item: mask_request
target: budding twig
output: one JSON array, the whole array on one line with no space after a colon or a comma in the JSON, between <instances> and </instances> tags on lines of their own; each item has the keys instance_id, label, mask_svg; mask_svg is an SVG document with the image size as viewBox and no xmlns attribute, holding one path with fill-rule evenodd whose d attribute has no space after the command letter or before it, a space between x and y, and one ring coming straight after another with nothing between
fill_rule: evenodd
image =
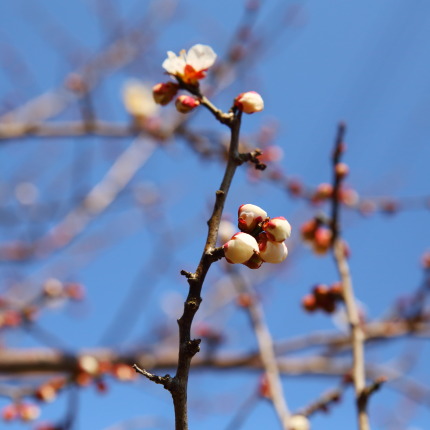
<instances>
[{"instance_id":1,"label":"budding twig","mask_svg":"<svg viewBox=\"0 0 430 430\"><path fill-rule=\"evenodd\" d=\"M361 401L365 388L365 369L364 346L365 336L361 326L348 263L345 254L345 246L340 234L339 211L339 193L341 184L343 177L338 171L337 167L344 149L344 143L343 141L346 128L345 124L341 123L338 128L332 159L333 165L332 217L331 224L333 236L333 253L340 278L347 316L350 327L351 338L353 357L353 379L356 398L358 417L358 426L359 430L370 430L369 419L367 413L367 402Z\"/></svg>"}]
</instances>

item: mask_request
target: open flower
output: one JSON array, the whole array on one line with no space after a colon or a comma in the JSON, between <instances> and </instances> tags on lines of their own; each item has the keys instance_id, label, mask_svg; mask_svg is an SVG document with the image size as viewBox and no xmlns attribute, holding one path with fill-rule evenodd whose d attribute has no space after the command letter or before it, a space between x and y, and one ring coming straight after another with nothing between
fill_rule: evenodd
<instances>
[{"instance_id":1,"label":"open flower","mask_svg":"<svg viewBox=\"0 0 430 430\"><path fill-rule=\"evenodd\" d=\"M184 49L177 55L171 51L167 51L167 59L164 60L162 66L169 74L179 78L186 83L195 85L201 79L205 77L205 71L209 69L214 63L217 56L210 46L206 45L198 44L190 48L187 53Z\"/></svg>"},{"instance_id":2,"label":"open flower","mask_svg":"<svg viewBox=\"0 0 430 430\"><path fill-rule=\"evenodd\" d=\"M226 260L230 263L235 264L246 263L254 254L259 252L259 248L256 239L252 236L246 233L239 232L234 235L228 242L223 245L224 252Z\"/></svg>"}]
</instances>

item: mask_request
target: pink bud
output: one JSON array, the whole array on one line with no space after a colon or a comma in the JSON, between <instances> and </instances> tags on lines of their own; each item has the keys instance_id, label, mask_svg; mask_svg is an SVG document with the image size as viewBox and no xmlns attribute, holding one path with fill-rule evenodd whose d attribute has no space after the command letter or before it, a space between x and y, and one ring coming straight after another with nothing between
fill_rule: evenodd
<instances>
[{"instance_id":1,"label":"pink bud","mask_svg":"<svg viewBox=\"0 0 430 430\"><path fill-rule=\"evenodd\" d=\"M248 114L252 114L253 113L262 111L264 107L264 102L261 96L257 92L253 91L248 91L250 92L245 92L240 94L235 98L234 105L240 110Z\"/></svg>"},{"instance_id":2,"label":"pink bud","mask_svg":"<svg viewBox=\"0 0 430 430\"><path fill-rule=\"evenodd\" d=\"M288 430L310 430L310 424L309 420L306 416L297 414L299 415L292 415L288 420Z\"/></svg>"},{"instance_id":3,"label":"pink bud","mask_svg":"<svg viewBox=\"0 0 430 430\"><path fill-rule=\"evenodd\" d=\"M288 254L288 250L284 242L281 243L277 242L270 241L265 233L261 233L258 238L258 241L261 259L265 262L271 263L275 264L280 263L285 260Z\"/></svg>"},{"instance_id":4,"label":"pink bud","mask_svg":"<svg viewBox=\"0 0 430 430\"><path fill-rule=\"evenodd\" d=\"M191 96L185 95L180 95L176 100L175 105L178 112L183 113L187 113L191 111L200 105L200 101L197 99Z\"/></svg>"},{"instance_id":5,"label":"pink bud","mask_svg":"<svg viewBox=\"0 0 430 430\"><path fill-rule=\"evenodd\" d=\"M162 105L167 105L173 98L177 93L179 86L178 84L171 82L166 82L164 83L160 83L156 84L153 88L153 96L155 103Z\"/></svg>"},{"instance_id":6,"label":"pink bud","mask_svg":"<svg viewBox=\"0 0 430 430\"><path fill-rule=\"evenodd\" d=\"M267 212L261 208L255 205L249 204L244 204L239 207L238 212L238 226L241 231L247 232L251 232L256 228L257 224L263 221L267 218Z\"/></svg>"},{"instance_id":7,"label":"pink bud","mask_svg":"<svg viewBox=\"0 0 430 430\"><path fill-rule=\"evenodd\" d=\"M263 228L266 233L269 240L277 242L282 242L291 235L291 226L287 220L283 217L275 217L277 218L272 218L268 221L263 224Z\"/></svg>"},{"instance_id":8,"label":"pink bud","mask_svg":"<svg viewBox=\"0 0 430 430\"><path fill-rule=\"evenodd\" d=\"M246 233L239 232L234 235L228 242L223 245L225 257L228 262L233 264L246 263L254 254L259 252L258 246L257 242L254 237Z\"/></svg>"}]
</instances>

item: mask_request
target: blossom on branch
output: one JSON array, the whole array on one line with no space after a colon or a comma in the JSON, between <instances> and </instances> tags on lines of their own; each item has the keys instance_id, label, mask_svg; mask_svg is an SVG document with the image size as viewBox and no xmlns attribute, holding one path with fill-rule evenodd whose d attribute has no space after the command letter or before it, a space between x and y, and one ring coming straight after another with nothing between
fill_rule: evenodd
<instances>
[{"instance_id":1,"label":"blossom on branch","mask_svg":"<svg viewBox=\"0 0 430 430\"><path fill-rule=\"evenodd\" d=\"M240 94L234 99L234 104L237 108L245 113L250 114L264 110L264 102L260 94L254 91L249 91Z\"/></svg>"},{"instance_id":2,"label":"blossom on branch","mask_svg":"<svg viewBox=\"0 0 430 430\"><path fill-rule=\"evenodd\" d=\"M177 55L171 51L167 51L167 57L162 64L162 67L171 75L181 79L185 83L194 85L198 84L198 80L205 78L205 73L214 63L217 56L209 45L196 44L187 51L183 50Z\"/></svg>"}]
</instances>

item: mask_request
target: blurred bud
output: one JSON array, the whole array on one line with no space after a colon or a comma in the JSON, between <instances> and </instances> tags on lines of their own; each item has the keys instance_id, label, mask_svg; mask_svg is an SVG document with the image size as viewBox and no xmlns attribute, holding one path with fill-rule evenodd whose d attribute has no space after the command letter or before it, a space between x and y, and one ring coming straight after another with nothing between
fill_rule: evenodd
<instances>
[{"instance_id":1,"label":"blurred bud","mask_svg":"<svg viewBox=\"0 0 430 430\"><path fill-rule=\"evenodd\" d=\"M125 108L131 116L146 118L154 115L158 111L159 107L155 104L150 87L135 79L131 79L125 83L122 93L123 101Z\"/></svg>"},{"instance_id":2,"label":"blurred bud","mask_svg":"<svg viewBox=\"0 0 430 430\"><path fill-rule=\"evenodd\" d=\"M85 372L90 375L97 375L99 372L99 365L98 360L94 357L90 355L84 355L80 357L79 356L78 365L81 371Z\"/></svg>"},{"instance_id":3,"label":"blurred bud","mask_svg":"<svg viewBox=\"0 0 430 430\"><path fill-rule=\"evenodd\" d=\"M252 305L255 301L255 296L254 298L251 294L245 293L241 293L237 296L236 301L237 305L241 307L246 308Z\"/></svg>"},{"instance_id":4,"label":"blurred bud","mask_svg":"<svg viewBox=\"0 0 430 430\"><path fill-rule=\"evenodd\" d=\"M289 418L287 423L288 427L288 430L310 430L310 422L308 418L303 415L296 414L298 415L293 415Z\"/></svg>"},{"instance_id":5,"label":"blurred bud","mask_svg":"<svg viewBox=\"0 0 430 430\"><path fill-rule=\"evenodd\" d=\"M246 232L252 232L257 226L260 222L264 221L267 217L267 212L258 206L251 204L244 204L239 207L238 212L238 226L241 231Z\"/></svg>"},{"instance_id":6,"label":"blurred bud","mask_svg":"<svg viewBox=\"0 0 430 430\"><path fill-rule=\"evenodd\" d=\"M228 262L233 264L244 263L248 261L254 254L259 252L258 244L254 237L246 233L239 232L234 235L228 242L223 245L225 257Z\"/></svg>"},{"instance_id":7,"label":"blurred bud","mask_svg":"<svg viewBox=\"0 0 430 430\"><path fill-rule=\"evenodd\" d=\"M316 229L314 236L313 245L313 249L315 253L320 254L325 254L329 249L331 245L332 237L332 230L321 226Z\"/></svg>"},{"instance_id":8,"label":"blurred bud","mask_svg":"<svg viewBox=\"0 0 430 430\"><path fill-rule=\"evenodd\" d=\"M98 379L95 383L96 384L96 388L99 393L106 393L108 390L108 386L106 382L102 379Z\"/></svg>"},{"instance_id":9,"label":"blurred bud","mask_svg":"<svg viewBox=\"0 0 430 430\"><path fill-rule=\"evenodd\" d=\"M51 402L55 399L57 395L57 391L56 390L52 384L46 383L37 388L35 395L36 398L44 402Z\"/></svg>"},{"instance_id":10,"label":"blurred bud","mask_svg":"<svg viewBox=\"0 0 430 430\"><path fill-rule=\"evenodd\" d=\"M250 92L245 92L240 94L236 97L234 101L234 105L240 110L248 114L252 114L253 113L262 111L264 108L264 102L261 96L257 92L253 91L248 91Z\"/></svg>"},{"instance_id":11,"label":"blurred bud","mask_svg":"<svg viewBox=\"0 0 430 430\"><path fill-rule=\"evenodd\" d=\"M268 379L266 374L263 374L260 379L259 383L258 392L261 397L269 398L271 397L270 386Z\"/></svg>"},{"instance_id":12,"label":"blurred bud","mask_svg":"<svg viewBox=\"0 0 430 430\"><path fill-rule=\"evenodd\" d=\"M137 375L136 371L130 366L124 363L118 363L113 366L112 372L113 376L117 378L120 381L131 381L135 379L136 379Z\"/></svg>"},{"instance_id":13,"label":"blurred bud","mask_svg":"<svg viewBox=\"0 0 430 430\"><path fill-rule=\"evenodd\" d=\"M303 186L302 182L296 179L290 179L287 183L287 189L292 196L297 197L301 195L303 191Z\"/></svg>"},{"instance_id":14,"label":"blurred bud","mask_svg":"<svg viewBox=\"0 0 430 430\"><path fill-rule=\"evenodd\" d=\"M183 113L188 113L190 112L200 105L200 101L197 99L191 96L187 95L180 95L176 100L175 105L178 112Z\"/></svg>"},{"instance_id":15,"label":"blurred bud","mask_svg":"<svg viewBox=\"0 0 430 430\"><path fill-rule=\"evenodd\" d=\"M11 421L17 418L18 414L18 412L17 405L13 404L9 404L3 408L1 412L2 418L5 421Z\"/></svg>"},{"instance_id":16,"label":"blurred bud","mask_svg":"<svg viewBox=\"0 0 430 430\"><path fill-rule=\"evenodd\" d=\"M64 291L63 284L61 281L55 278L49 278L44 282L43 287L43 292L46 297L53 298L57 298L62 296Z\"/></svg>"},{"instance_id":17,"label":"blurred bud","mask_svg":"<svg viewBox=\"0 0 430 430\"><path fill-rule=\"evenodd\" d=\"M337 163L335 167L335 173L339 178L343 178L347 176L349 172L349 166L345 163L339 162L341 163Z\"/></svg>"},{"instance_id":18,"label":"blurred bud","mask_svg":"<svg viewBox=\"0 0 430 430\"><path fill-rule=\"evenodd\" d=\"M291 226L287 220L283 217L275 217L277 218L272 218L268 221L263 224L263 229L266 233L269 240L277 242L282 242L291 235Z\"/></svg>"},{"instance_id":19,"label":"blurred bud","mask_svg":"<svg viewBox=\"0 0 430 430\"><path fill-rule=\"evenodd\" d=\"M327 183L322 183L317 186L317 187L312 197L312 202L317 202L331 198L333 194L333 188L331 184Z\"/></svg>"},{"instance_id":20,"label":"blurred bud","mask_svg":"<svg viewBox=\"0 0 430 430\"><path fill-rule=\"evenodd\" d=\"M19 311L11 309L9 309L4 311L4 312L0 314L0 327L4 326L5 327L18 327L22 322L22 317Z\"/></svg>"},{"instance_id":21,"label":"blurred bud","mask_svg":"<svg viewBox=\"0 0 430 430\"><path fill-rule=\"evenodd\" d=\"M218 234L220 243L225 243L234 235L237 230L235 225L231 222L227 220L221 220L219 227Z\"/></svg>"},{"instance_id":22,"label":"blurred bud","mask_svg":"<svg viewBox=\"0 0 430 430\"><path fill-rule=\"evenodd\" d=\"M261 259L265 262L276 264L280 263L285 260L288 254L288 250L284 242L280 243L270 241L265 233L261 233L258 237L258 242L260 253Z\"/></svg>"},{"instance_id":23,"label":"blurred bud","mask_svg":"<svg viewBox=\"0 0 430 430\"><path fill-rule=\"evenodd\" d=\"M24 421L33 421L37 419L40 415L40 408L36 405L28 403L24 403L19 405L19 414L20 418Z\"/></svg>"},{"instance_id":24,"label":"blurred bud","mask_svg":"<svg viewBox=\"0 0 430 430\"><path fill-rule=\"evenodd\" d=\"M310 312L314 312L317 308L317 302L315 297L314 294L308 294L302 298L302 306L306 311Z\"/></svg>"},{"instance_id":25,"label":"blurred bud","mask_svg":"<svg viewBox=\"0 0 430 430\"><path fill-rule=\"evenodd\" d=\"M82 284L74 282L70 282L70 283L65 284L64 288L66 296L73 300L80 301L78 300L83 300L85 296L85 288Z\"/></svg>"},{"instance_id":26,"label":"blurred bud","mask_svg":"<svg viewBox=\"0 0 430 430\"><path fill-rule=\"evenodd\" d=\"M421 262L422 266L425 270L430 269L430 251L426 251L423 255L421 259Z\"/></svg>"},{"instance_id":27,"label":"blurred bud","mask_svg":"<svg viewBox=\"0 0 430 430\"><path fill-rule=\"evenodd\" d=\"M302 225L300 229L301 234L304 241L313 241L318 225L317 221L315 219L311 219L303 224Z\"/></svg>"},{"instance_id":28,"label":"blurred bud","mask_svg":"<svg viewBox=\"0 0 430 430\"><path fill-rule=\"evenodd\" d=\"M357 205L359 201L359 196L356 190L354 190L350 188L341 188L339 191L339 200L344 204L347 206L352 207Z\"/></svg>"},{"instance_id":29,"label":"blurred bud","mask_svg":"<svg viewBox=\"0 0 430 430\"><path fill-rule=\"evenodd\" d=\"M171 102L174 97L175 97L180 86L176 83L170 82L166 82L164 83L160 83L156 84L153 88L153 98L156 103L162 105L166 105Z\"/></svg>"}]
</instances>

